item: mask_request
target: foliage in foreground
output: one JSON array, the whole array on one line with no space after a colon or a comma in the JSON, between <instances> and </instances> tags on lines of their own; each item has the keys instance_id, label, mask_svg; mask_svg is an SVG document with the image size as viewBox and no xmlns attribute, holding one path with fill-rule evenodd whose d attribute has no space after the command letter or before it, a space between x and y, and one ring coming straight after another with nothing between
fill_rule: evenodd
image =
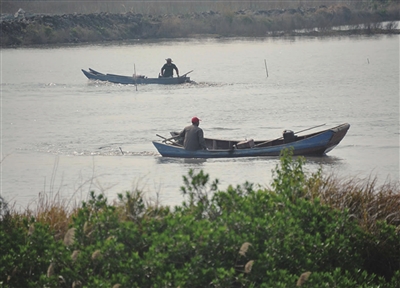
<instances>
[{"instance_id":1,"label":"foliage in foreground","mask_svg":"<svg viewBox=\"0 0 400 288\"><path fill-rule=\"evenodd\" d=\"M347 185L348 195L339 189L330 178L323 178L321 170L309 176L303 171L304 157L293 160L289 152L285 152L275 170L271 189L262 189L248 183L222 191L218 191L218 179L210 183L209 176L201 171L197 174L191 170L183 179L185 184L181 189L185 199L181 206L172 208L148 204L139 191L119 195L118 203L111 205L103 195L91 194L91 199L74 212L69 223L69 230L60 237L57 226L42 218L32 216L28 217L5 209L4 202L0 201L2 215L0 229L0 283L2 287L297 287L399 287L400 279L399 190L379 191L372 195L372 189L354 185ZM391 203L387 207L380 201L384 198Z\"/></svg>"}]
</instances>

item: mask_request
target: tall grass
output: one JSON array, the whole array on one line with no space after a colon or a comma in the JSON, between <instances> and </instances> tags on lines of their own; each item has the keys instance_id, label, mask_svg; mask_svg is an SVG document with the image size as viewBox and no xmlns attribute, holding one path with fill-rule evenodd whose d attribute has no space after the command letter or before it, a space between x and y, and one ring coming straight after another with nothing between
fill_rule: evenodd
<instances>
[{"instance_id":1,"label":"tall grass","mask_svg":"<svg viewBox=\"0 0 400 288\"><path fill-rule=\"evenodd\" d=\"M11 218L14 224L24 229L34 230L35 223L40 223L49 228L50 232L54 236L56 240L63 239L69 228L74 218L77 214L83 201L89 196L85 194L84 187L88 186L87 194L95 187L104 195L109 188L104 188L95 184L96 178L102 175L96 176L93 167L93 175L87 180L83 180L67 198L62 192L63 182L63 178L59 184L55 184L59 161L58 157L56 157L50 179L44 181L43 190L39 192L37 197L29 202L26 207L17 207L15 203L8 202L4 197L0 197L0 217L5 218L8 222Z\"/></svg>"},{"instance_id":2,"label":"tall grass","mask_svg":"<svg viewBox=\"0 0 400 288\"><path fill-rule=\"evenodd\" d=\"M342 210L347 209L350 213L358 222L360 226L370 232L375 231L377 221L382 221L400 228L400 189L399 182L392 182L388 180L383 184L379 185L377 177L368 177L364 179L360 179L355 177L349 178L340 178L332 174L311 183L309 187L309 191L311 198L319 198L324 203L334 208Z\"/></svg>"},{"instance_id":3,"label":"tall grass","mask_svg":"<svg viewBox=\"0 0 400 288\"><path fill-rule=\"evenodd\" d=\"M35 222L39 222L43 224L48 225L49 229L54 233L56 239L63 239L73 218L76 214L78 209L79 203L73 203L72 207L69 199L63 198L59 192L54 195L44 193L40 193L38 199L30 204L27 209L23 211L20 215L22 218L35 219Z\"/></svg>"}]
</instances>

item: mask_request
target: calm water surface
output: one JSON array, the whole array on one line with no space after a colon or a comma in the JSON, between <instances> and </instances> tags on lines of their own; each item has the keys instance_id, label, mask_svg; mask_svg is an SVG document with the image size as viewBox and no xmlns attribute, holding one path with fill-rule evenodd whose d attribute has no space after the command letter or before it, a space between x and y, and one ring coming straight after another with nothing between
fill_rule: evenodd
<instances>
[{"instance_id":1,"label":"calm water surface","mask_svg":"<svg viewBox=\"0 0 400 288\"><path fill-rule=\"evenodd\" d=\"M346 122L352 125L344 141L324 158L307 158L306 170L315 171L321 165L324 170L346 176L365 178L371 175L378 177L380 183L390 180L399 182L399 36L312 38L271 39L263 40L239 39L229 40L217 39L121 43L53 48L1 49L1 154L1 195L21 208L32 205L40 193L53 197L57 195L72 200L86 199L89 191L104 192L111 199L115 199L117 193L138 188L154 198L157 193L163 204L172 205L181 204L180 186L189 169L204 170L212 179L220 179L220 189L224 189L230 184L237 186L247 181L269 187L272 177L271 171L278 163L278 159L273 157L234 159L210 159L206 160L162 158L151 144L151 140L161 140L156 134L168 136L170 131L179 130L189 123L192 116L198 116L207 137L269 139L281 137L283 129L297 131L326 123L322 128L327 128ZM133 86L91 82L79 70L90 68L109 73L129 75L136 73L156 78L167 57L171 57L182 73L194 70L189 76L196 83L174 86L150 85Z\"/></svg>"}]
</instances>

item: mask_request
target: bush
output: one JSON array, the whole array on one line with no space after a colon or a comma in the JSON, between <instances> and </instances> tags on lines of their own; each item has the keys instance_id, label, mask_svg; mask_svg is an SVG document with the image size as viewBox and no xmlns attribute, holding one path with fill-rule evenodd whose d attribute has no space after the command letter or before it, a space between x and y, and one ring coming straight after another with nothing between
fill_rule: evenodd
<instances>
[{"instance_id":1,"label":"bush","mask_svg":"<svg viewBox=\"0 0 400 288\"><path fill-rule=\"evenodd\" d=\"M369 223L376 219L372 229L367 229L352 212L353 202L341 202L342 206L328 201L327 181L321 170L309 176L303 170L305 159L301 157L293 160L290 151L285 151L273 173L272 189L266 189L247 182L236 187L230 186L224 191L218 190L218 179L210 183L209 175L191 170L183 177L184 185L181 189L184 199L183 204L172 208L146 202L140 190L118 195L118 201L111 205L104 196L91 193L89 201L83 203L70 219L68 231L61 237L47 224L14 212L7 213L1 218L0 233L0 282L3 287L203 287L292 287L296 286L315 287L396 287L400 282L399 252L400 243L398 222L380 217L371 218ZM399 198L391 197L391 207L399 202ZM357 194L353 199L369 199ZM375 207L378 211L382 216L386 210ZM398 191L391 191L392 195L399 195ZM346 208L344 203L351 203L351 207Z\"/></svg>"}]
</instances>

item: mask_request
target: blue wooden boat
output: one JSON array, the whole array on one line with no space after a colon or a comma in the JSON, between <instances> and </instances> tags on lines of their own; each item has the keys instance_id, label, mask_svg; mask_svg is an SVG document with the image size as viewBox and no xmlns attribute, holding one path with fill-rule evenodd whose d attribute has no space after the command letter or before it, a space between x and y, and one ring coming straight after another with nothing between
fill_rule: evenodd
<instances>
[{"instance_id":1,"label":"blue wooden boat","mask_svg":"<svg viewBox=\"0 0 400 288\"><path fill-rule=\"evenodd\" d=\"M310 129L303 130L298 132L294 132L289 130L285 130L282 137L273 140L255 141L251 139L246 141L236 140L226 140L209 138L205 138L207 150L188 151L183 148L181 139L165 138L157 134L157 135L165 140L152 142L159 153L164 157L195 158L224 158L247 157L270 156L279 156L282 150L286 148L293 148L293 155L323 156L337 146L345 136L350 126L347 122L335 127L306 135L298 136L296 134Z\"/></svg>"},{"instance_id":2,"label":"blue wooden boat","mask_svg":"<svg viewBox=\"0 0 400 288\"><path fill-rule=\"evenodd\" d=\"M105 81L113 83L122 84L131 84L135 85L140 84L181 84L190 82L190 77L186 76L193 71L191 71L179 77L167 77L149 78L145 76L141 75L126 76L113 74L104 74L90 68L89 67L89 71L81 69L84 74L88 79L93 80Z\"/></svg>"}]
</instances>

